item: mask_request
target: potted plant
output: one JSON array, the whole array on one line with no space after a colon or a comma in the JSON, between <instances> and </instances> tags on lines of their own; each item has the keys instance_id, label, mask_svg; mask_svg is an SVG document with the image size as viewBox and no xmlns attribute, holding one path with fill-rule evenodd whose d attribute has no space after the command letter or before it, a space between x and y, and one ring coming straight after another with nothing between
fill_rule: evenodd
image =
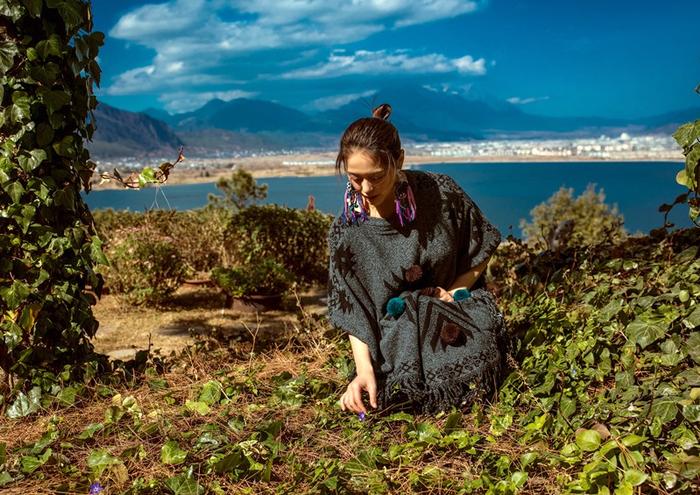
<instances>
[{"instance_id":1,"label":"potted plant","mask_svg":"<svg viewBox=\"0 0 700 495\"><path fill-rule=\"evenodd\" d=\"M274 309L280 306L284 294L291 286L294 280L293 275L282 265L272 258L263 258L262 260L234 267L219 267L212 269L211 278L227 295L226 306L235 309L252 311Z\"/></svg>"}]
</instances>

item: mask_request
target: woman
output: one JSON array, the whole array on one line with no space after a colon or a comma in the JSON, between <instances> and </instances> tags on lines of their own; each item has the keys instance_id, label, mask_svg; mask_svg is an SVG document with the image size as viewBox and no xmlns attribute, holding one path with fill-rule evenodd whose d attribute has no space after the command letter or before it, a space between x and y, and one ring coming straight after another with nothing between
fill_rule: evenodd
<instances>
[{"instance_id":1,"label":"woman","mask_svg":"<svg viewBox=\"0 0 700 495\"><path fill-rule=\"evenodd\" d=\"M504 366L508 345L507 332L492 296L483 286L482 274L501 237L499 231L485 219L476 205L451 178L445 175L416 171L402 171L404 153L397 130L388 120L392 108L385 103L373 110L373 117L356 120L343 132L336 164L337 172L344 170L348 177L343 210L329 230L329 318L334 325L348 332L356 368L356 375L341 398L340 408L364 415L367 411L361 394L366 391L372 408L400 405L425 412L464 406L495 391Z\"/></svg>"}]
</instances>

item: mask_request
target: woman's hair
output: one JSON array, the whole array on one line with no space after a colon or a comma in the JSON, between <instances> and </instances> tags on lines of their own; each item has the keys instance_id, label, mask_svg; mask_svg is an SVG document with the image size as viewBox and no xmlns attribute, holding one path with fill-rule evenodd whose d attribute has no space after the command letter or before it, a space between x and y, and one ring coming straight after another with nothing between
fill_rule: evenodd
<instances>
[{"instance_id":1,"label":"woman's hair","mask_svg":"<svg viewBox=\"0 0 700 495\"><path fill-rule=\"evenodd\" d=\"M336 160L336 171L340 173L347 168L347 158L356 151L364 151L385 169L390 168L396 168L401 154L401 144L398 130L387 120L393 111L389 104L384 103L375 108L372 113L372 117L361 118L350 124L344 132L340 141L340 148Z\"/></svg>"}]
</instances>

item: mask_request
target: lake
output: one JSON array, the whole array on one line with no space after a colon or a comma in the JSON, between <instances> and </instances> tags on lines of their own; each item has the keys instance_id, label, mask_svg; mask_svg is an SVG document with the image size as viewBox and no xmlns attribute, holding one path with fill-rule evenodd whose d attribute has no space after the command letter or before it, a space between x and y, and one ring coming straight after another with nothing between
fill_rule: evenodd
<instances>
[{"instance_id":1,"label":"lake","mask_svg":"<svg viewBox=\"0 0 700 495\"><path fill-rule=\"evenodd\" d=\"M663 215L657 211L660 204L672 202L685 189L675 182L675 175L684 165L679 162L522 162L518 163L494 163L434 164L412 167L416 169L449 174L473 198L489 220L499 227L504 236L511 232L520 237L519 221L523 218L529 219L529 212L536 205L546 200L562 186L572 187L576 196L591 182L604 189L607 204L616 204L625 219L625 227L629 233L646 232L663 224ZM141 211L155 207L183 210L199 208L207 204L207 194L218 192L214 183L154 187L143 190L97 190L85 196L91 209L108 208ZM266 178L257 182L269 184L268 197L263 203L275 203L297 208L305 208L310 194L314 196L317 210L335 214L341 209L345 180L338 176L319 177L288 177ZM674 207L669 219L679 227L691 226L686 205Z\"/></svg>"}]
</instances>

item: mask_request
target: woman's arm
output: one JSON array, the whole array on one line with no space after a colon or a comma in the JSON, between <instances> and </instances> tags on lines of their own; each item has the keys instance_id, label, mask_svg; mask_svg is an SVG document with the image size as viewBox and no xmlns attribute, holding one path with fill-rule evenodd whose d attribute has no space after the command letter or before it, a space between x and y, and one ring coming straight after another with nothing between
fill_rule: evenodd
<instances>
[{"instance_id":1,"label":"woman's arm","mask_svg":"<svg viewBox=\"0 0 700 495\"><path fill-rule=\"evenodd\" d=\"M480 264L472 268L466 272L458 276L447 291L452 295L453 295L456 290L464 288L469 289L474 284L481 274L487 267L489 259L488 258Z\"/></svg>"},{"instance_id":2,"label":"woman's arm","mask_svg":"<svg viewBox=\"0 0 700 495\"><path fill-rule=\"evenodd\" d=\"M355 336L349 335L355 363L357 375L349 385L340 400L341 409L344 410L348 409L357 413L366 413L366 409L362 399L362 391L368 391L370 405L375 408L377 407L377 395L376 380L371 361L369 349L367 345Z\"/></svg>"}]
</instances>

